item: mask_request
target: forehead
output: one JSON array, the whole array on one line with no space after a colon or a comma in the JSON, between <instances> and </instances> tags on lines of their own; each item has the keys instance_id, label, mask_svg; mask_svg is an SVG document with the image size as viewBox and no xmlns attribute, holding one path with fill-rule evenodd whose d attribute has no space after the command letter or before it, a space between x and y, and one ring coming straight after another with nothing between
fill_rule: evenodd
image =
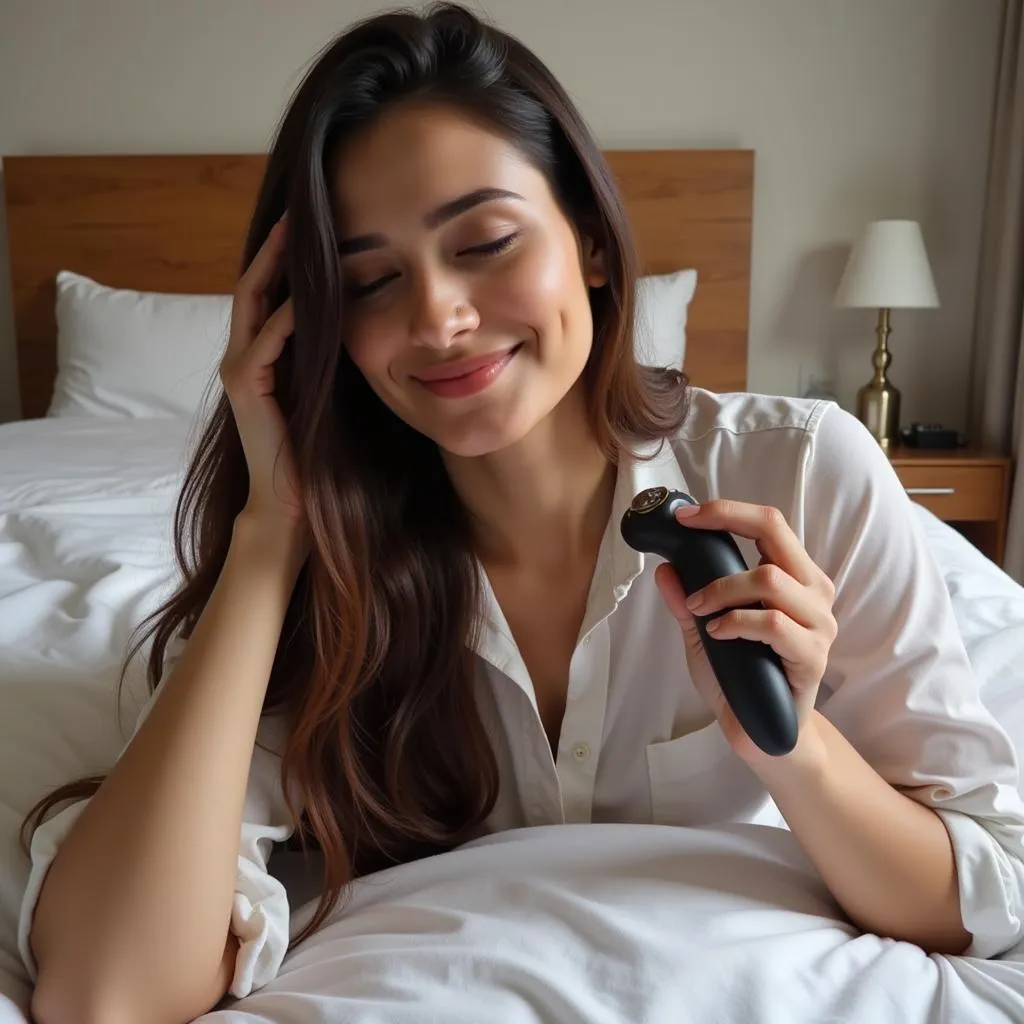
<instances>
[{"instance_id":1,"label":"forehead","mask_svg":"<svg viewBox=\"0 0 1024 1024\"><path fill-rule=\"evenodd\" d=\"M331 179L336 218L340 230L350 234L387 229L387 224L422 218L427 212L454 198L481 187L505 187L529 198L542 196L547 189L543 175L530 164L518 148L493 129L460 112L445 107L407 105L391 111L349 141L333 160Z\"/></svg>"}]
</instances>

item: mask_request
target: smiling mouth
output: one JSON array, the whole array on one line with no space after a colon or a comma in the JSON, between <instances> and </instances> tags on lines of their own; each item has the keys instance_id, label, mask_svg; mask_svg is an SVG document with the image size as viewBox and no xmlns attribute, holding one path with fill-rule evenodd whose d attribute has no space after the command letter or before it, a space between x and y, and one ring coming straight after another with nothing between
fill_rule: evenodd
<instances>
[{"instance_id":1,"label":"smiling mouth","mask_svg":"<svg viewBox=\"0 0 1024 1024\"><path fill-rule=\"evenodd\" d=\"M454 363L449 367L441 365L414 377L421 386L439 397L450 398L466 397L484 390L496 380L524 345L520 342L508 350Z\"/></svg>"}]
</instances>

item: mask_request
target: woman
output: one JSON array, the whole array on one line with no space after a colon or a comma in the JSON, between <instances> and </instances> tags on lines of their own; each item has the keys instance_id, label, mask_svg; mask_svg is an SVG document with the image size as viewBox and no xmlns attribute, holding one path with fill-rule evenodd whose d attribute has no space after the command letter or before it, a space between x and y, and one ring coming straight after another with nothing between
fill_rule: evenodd
<instances>
[{"instance_id":1,"label":"woman","mask_svg":"<svg viewBox=\"0 0 1024 1024\"><path fill-rule=\"evenodd\" d=\"M1012 745L982 708L942 583L888 463L858 422L831 405L688 389L678 373L637 366L631 343L635 262L623 209L598 147L552 75L522 45L455 7L384 16L352 28L321 56L294 98L273 148L253 219L220 376L226 391L190 467L176 526L182 550L195 543L183 586L157 617L149 674L157 693L107 779L64 789L41 806L85 795L36 830L22 924L23 956L39 978L33 1007L40 1021L184 1021L272 979L289 944L289 910L282 888L265 870L272 845L298 832L323 850L322 900L301 937L319 926L353 876L447 849L487 831L563 821L690 823L786 821L850 917L863 928L950 953L996 954L1021 937L1024 826ZM799 740L790 755L769 758L749 741L722 699L693 628L696 609L721 615L716 636L767 641L781 656L798 708ZM701 503L679 528L730 530L762 558L752 570L686 596L671 569L626 547L617 526L634 493L658 485L691 492Z\"/></svg>"}]
</instances>

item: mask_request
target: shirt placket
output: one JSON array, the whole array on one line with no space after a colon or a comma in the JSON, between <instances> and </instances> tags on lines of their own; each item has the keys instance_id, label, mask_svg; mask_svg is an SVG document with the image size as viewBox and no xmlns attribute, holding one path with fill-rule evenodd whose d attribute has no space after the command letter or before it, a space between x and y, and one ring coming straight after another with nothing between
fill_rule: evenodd
<instances>
[{"instance_id":1,"label":"shirt placket","mask_svg":"<svg viewBox=\"0 0 1024 1024\"><path fill-rule=\"evenodd\" d=\"M581 823L591 821L597 771L603 734L608 692L610 657L610 634L608 621L605 617L589 631L574 652L570 664L567 698L559 741L556 769L562 796L565 821Z\"/></svg>"}]
</instances>

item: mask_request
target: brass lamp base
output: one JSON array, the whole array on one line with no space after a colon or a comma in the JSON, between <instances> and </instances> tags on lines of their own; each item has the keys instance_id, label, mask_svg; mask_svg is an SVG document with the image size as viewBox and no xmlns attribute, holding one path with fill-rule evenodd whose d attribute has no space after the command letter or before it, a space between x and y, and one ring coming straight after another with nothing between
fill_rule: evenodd
<instances>
[{"instance_id":1,"label":"brass lamp base","mask_svg":"<svg viewBox=\"0 0 1024 1024\"><path fill-rule=\"evenodd\" d=\"M891 355L887 347L887 340L890 332L889 321L889 309L880 309L876 333L879 341L872 357L875 373L873 378L857 391L857 416L875 438L883 449L887 451L896 446L898 441L900 406L900 392L887 378L886 371L891 361Z\"/></svg>"},{"instance_id":2,"label":"brass lamp base","mask_svg":"<svg viewBox=\"0 0 1024 1024\"><path fill-rule=\"evenodd\" d=\"M887 451L896 446L898 442L900 391L887 381L880 388L872 381L860 388L857 394L857 417L864 423L883 449Z\"/></svg>"}]
</instances>

